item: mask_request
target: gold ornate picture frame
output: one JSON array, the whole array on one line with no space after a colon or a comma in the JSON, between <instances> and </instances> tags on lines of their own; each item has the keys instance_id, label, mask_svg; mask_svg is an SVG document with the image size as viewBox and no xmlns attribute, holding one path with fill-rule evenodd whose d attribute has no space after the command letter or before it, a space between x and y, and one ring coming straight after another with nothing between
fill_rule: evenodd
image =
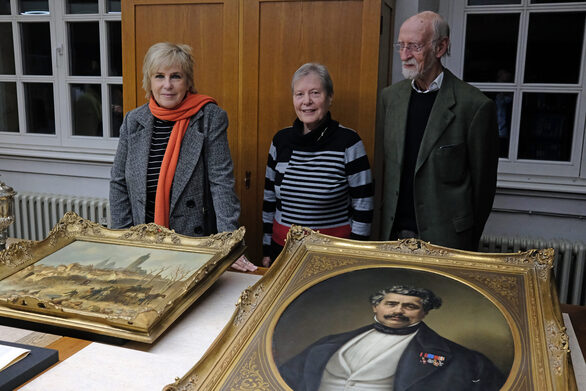
<instances>
[{"instance_id":1,"label":"gold ornate picture frame","mask_svg":"<svg viewBox=\"0 0 586 391\"><path fill-rule=\"evenodd\" d=\"M553 250L547 249L511 254L485 254L448 249L412 239L395 242L360 242L334 238L301 227L292 227L284 250L262 279L243 292L232 319L200 361L186 375L165 387L166 391L195 390L289 390L293 387L284 380L287 364L319 341L374 322L369 294L398 283L429 289L442 298L441 308L429 311L424 320L425 325L441 336L471 351L478 352L491 361L503 377L502 390L576 390L576 384L570 359L568 341L552 276ZM425 352L420 352L421 359L430 365L441 366L445 357L424 358Z\"/></svg>"},{"instance_id":2,"label":"gold ornate picture frame","mask_svg":"<svg viewBox=\"0 0 586 391\"><path fill-rule=\"evenodd\" d=\"M68 212L43 241L21 241L0 252L0 316L14 320L31 322L142 342L151 343L165 331L244 251L243 239L245 231L243 227L237 230L199 238L184 236L154 224L145 224L122 230L109 229Z\"/></svg>"}]
</instances>

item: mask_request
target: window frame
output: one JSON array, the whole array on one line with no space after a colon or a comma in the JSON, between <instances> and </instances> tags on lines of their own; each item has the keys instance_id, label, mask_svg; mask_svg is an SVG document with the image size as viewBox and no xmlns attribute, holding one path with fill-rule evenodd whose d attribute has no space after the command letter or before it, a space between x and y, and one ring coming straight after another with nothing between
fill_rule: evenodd
<instances>
[{"instance_id":1,"label":"window frame","mask_svg":"<svg viewBox=\"0 0 586 391\"><path fill-rule=\"evenodd\" d=\"M468 6L466 1L451 1L450 6L452 55L446 59L446 66L457 75L463 75L464 61L464 50L466 39L466 23L468 14L520 13L515 78L514 83L469 82L483 91L514 92L511 127L509 157L516 156L519 143L520 122L523 92L560 92L577 94L571 157L569 162L529 160L504 158L499 158L499 187L539 190L586 193L586 60L586 28L584 32L579 78L578 83L568 84L524 83L524 65L530 14L549 12L570 12L575 11L586 12L586 1L579 3L553 4L530 4L530 0L521 0L520 4L508 5L488 5Z\"/></svg>"},{"instance_id":2,"label":"window frame","mask_svg":"<svg viewBox=\"0 0 586 391\"><path fill-rule=\"evenodd\" d=\"M19 132L0 132L0 154L11 156L29 156L102 162L107 161L111 162L118 143L118 137L110 137L110 85L122 85L122 76L109 76L109 50L108 23L113 22L121 23L121 12L107 12L107 0L98 0L98 14L66 14L66 1L58 0L48 0L50 13L46 15L19 15L18 10L18 0L10 1L11 15L0 15L0 23L11 23L12 28L15 68L15 75L0 75L0 82L16 82ZM68 36L68 26L69 22L97 22L99 27L99 39L101 76L69 76L69 62L70 58ZM103 133L101 137L91 136L80 136L72 135L72 110L70 84L87 84L101 84ZM51 50L52 75L23 75L22 37L20 23L49 22ZM29 82L47 82L53 85L55 125L55 134L26 133L26 108L24 84Z\"/></svg>"}]
</instances>

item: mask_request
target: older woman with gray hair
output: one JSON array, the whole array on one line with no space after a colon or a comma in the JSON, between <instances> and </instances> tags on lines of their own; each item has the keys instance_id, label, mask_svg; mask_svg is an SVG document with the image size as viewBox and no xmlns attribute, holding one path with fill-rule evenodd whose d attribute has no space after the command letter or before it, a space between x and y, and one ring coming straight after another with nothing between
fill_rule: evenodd
<instances>
[{"instance_id":1,"label":"older woman with gray hair","mask_svg":"<svg viewBox=\"0 0 586 391\"><path fill-rule=\"evenodd\" d=\"M111 172L110 193L111 224L113 228L124 228L139 224L152 222L170 228L183 235L200 236L237 229L240 210L240 203L234 191L233 167L227 139L228 117L213 98L196 92L194 84L194 62L189 45L166 43L157 43L150 47L146 54L143 65L143 87L149 102L129 112L125 117L121 127L118 147ZM241 259L235 268L256 269L247 260Z\"/></svg>"},{"instance_id":2,"label":"older woman with gray hair","mask_svg":"<svg viewBox=\"0 0 586 391\"><path fill-rule=\"evenodd\" d=\"M292 224L308 227L332 236L367 240L370 234L373 211L373 185L369 162L361 139L357 132L341 125L332 118L329 111L334 95L333 83L326 66L315 63L308 63L301 66L293 76L291 84L293 104L297 117L292 126L281 130L275 135L270 146L266 171L263 210L263 266L269 266L282 250L288 230Z\"/></svg>"}]
</instances>

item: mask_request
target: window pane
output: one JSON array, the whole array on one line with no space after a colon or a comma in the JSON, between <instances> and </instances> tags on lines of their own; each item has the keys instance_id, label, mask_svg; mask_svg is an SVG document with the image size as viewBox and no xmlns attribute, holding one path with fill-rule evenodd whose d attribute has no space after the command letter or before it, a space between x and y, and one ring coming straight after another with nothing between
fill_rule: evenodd
<instances>
[{"instance_id":1,"label":"window pane","mask_svg":"<svg viewBox=\"0 0 586 391\"><path fill-rule=\"evenodd\" d=\"M52 75L51 40L49 22L43 22L41 23L20 23L23 55L23 70L24 74L33 75Z\"/></svg>"},{"instance_id":2,"label":"window pane","mask_svg":"<svg viewBox=\"0 0 586 391\"><path fill-rule=\"evenodd\" d=\"M16 92L16 83L0 82L0 131L17 132L19 131L18 120L17 97Z\"/></svg>"},{"instance_id":3,"label":"window pane","mask_svg":"<svg viewBox=\"0 0 586 391\"><path fill-rule=\"evenodd\" d=\"M107 22L108 33L109 57L109 76L122 76L122 56L121 33L121 22Z\"/></svg>"},{"instance_id":4,"label":"window pane","mask_svg":"<svg viewBox=\"0 0 586 391\"><path fill-rule=\"evenodd\" d=\"M53 91L53 85L49 83L24 83L26 116L27 122L27 132L34 133L55 134L54 104Z\"/></svg>"},{"instance_id":5,"label":"window pane","mask_svg":"<svg viewBox=\"0 0 586 391\"><path fill-rule=\"evenodd\" d=\"M69 14L84 14L97 13L99 12L98 5L98 0L68 0L66 4L66 12Z\"/></svg>"},{"instance_id":6,"label":"window pane","mask_svg":"<svg viewBox=\"0 0 586 391\"><path fill-rule=\"evenodd\" d=\"M49 14L49 9L48 0L19 0L19 9L21 13L32 14Z\"/></svg>"},{"instance_id":7,"label":"window pane","mask_svg":"<svg viewBox=\"0 0 586 391\"><path fill-rule=\"evenodd\" d=\"M121 12L121 4L120 0L108 0L107 3L107 12Z\"/></svg>"},{"instance_id":8,"label":"window pane","mask_svg":"<svg viewBox=\"0 0 586 391\"><path fill-rule=\"evenodd\" d=\"M119 137L119 132L123 119L123 85L109 85L111 109L110 110L110 119L111 137Z\"/></svg>"},{"instance_id":9,"label":"window pane","mask_svg":"<svg viewBox=\"0 0 586 391\"><path fill-rule=\"evenodd\" d=\"M489 82L498 81L499 74L503 73L510 76L510 80L501 80L501 82L514 82L519 22L519 14L471 14L467 16L464 73L464 80L474 82ZM499 26L499 28L488 29L487 26Z\"/></svg>"},{"instance_id":10,"label":"window pane","mask_svg":"<svg viewBox=\"0 0 586 391\"><path fill-rule=\"evenodd\" d=\"M0 0L0 15L11 15L10 0Z\"/></svg>"},{"instance_id":11,"label":"window pane","mask_svg":"<svg viewBox=\"0 0 586 391\"><path fill-rule=\"evenodd\" d=\"M512 4L520 4L522 0L469 0L467 5L493 5Z\"/></svg>"},{"instance_id":12,"label":"window pane","mask_svg":"<svg viewBox=\"0 0 586 391\"><path fill-rule=\"evenodd\" d=\"M101 76L100 63L99 27L98 22L76 22L68 24L70 52L70 74L76 76Z\"/></svg>"},{"instance_id":13,"label":"window pane","mask_svg":"<svg viewBox=\"0 0 586 391\"><path fill-rule=\"evenodd\" d=\"M570 161L572 144L577 94L551 93L524 93L523 98L519 142L518 159L524 159L558 161Z\"/></svg>"},{"instance_id":14,"label":"window pane","mask_svg":"<svg viewBox=\"0 0 586 391\"><path fill-rule=\"evenodd\" d=\"M529 21L527 52L525 66L525 83L578 83L579 79L585 20L586 11L567 13L531 13ZM548 48L553 49L557 55L545 55ZM563 58L563 64L559 61Z\"/></svg>"},{"instance_id":15,"label":"window pane","mask_svg":"<svg viewBox=\"0 0 586 391\"><path fill-rule=\"evenodd\" d=\"M511 123L513 103L513 92L492 92L483 92L496 103L497 111L497 120L500 145L499 152L499 157L504 158L509 158L509 146Z\"/></svg>"},{"instance_id":16,"label":"window pane","mask_svg":"<svg viewBox=\"0 0 586 391\"><path fill-rule=\"evenodd\" d=\"M102 127L101 85L97 84L72 84L70 89L71 93L73 135L94 136L102 136L103 132Z\"/></svg>"},{"instance_id":17,"label":"window pane","mask_svg":"<svg viewBox=\"0 0 586 391\"><path fill-rule=\"evenodd\" d=\"M11 23L0 23L0 74L15 74L15 68L14 55L13 42L12 27Z\"/></svg>"}]
</instances>

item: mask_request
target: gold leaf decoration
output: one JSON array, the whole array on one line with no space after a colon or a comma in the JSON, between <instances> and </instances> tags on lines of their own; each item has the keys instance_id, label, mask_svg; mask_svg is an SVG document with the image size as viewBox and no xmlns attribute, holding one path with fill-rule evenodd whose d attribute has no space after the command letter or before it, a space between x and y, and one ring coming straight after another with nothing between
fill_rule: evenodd
<instances>
[{"instance_id":1,"label":"gold leaf decoration","mask_svg":"<svg viewBox=\"0 0 586 391\"><path fill-rule=\"evenodd\" d=\"M232 391L251 391L272 390L269 383L262 376L258 363L258 353L255 352L251 355L249 360L239 370L232 384L229 389Z\"/></svg>"},{"instance_id":2,"label":"gold leaf decoration","mask_svg":"<svg viewBox=\"0 0 586 391\"><path fill-rule=\"evenodd\" d=\"M289 240L290 239L294 241L299 241L303 239L305 237L311 235L314 231L311 230L311 229L295 225L292 225L287 236Z\"/></svg>"},{"instance_id":3,"label":"gold leaf decoration","mask_svg":"<svg viewBox=\"0 0 586 391\"><path fill-rule=\"evenodd\" d=\"M206 238L203 244L201 244L205 247L216 248L222 248L229 243L234 241L238 242L244 238L245 228L241 226L239 229L233 232L225 232L214 234Z\"/></svg>"},{"instance_id":4,"label":"gold leaf decoration","mask_svg":"<svg viewBox=\"0 0 586 391\"><path fill-rule=\"evenodd\" d=\"M254 292L250 287L245 289L242 293L238 302L237 301L238 312L234 319L234 325L238 326L247 319L257 306L261 296L264 292L264 287L262 284L258 284Z\"/></svg>"},{"instance_id":5,"label":"gold leaf decoration","mask_svg":"<svg viewBox=\"0 0 586 391\"><path fill-rule=\"evenodd\" d=\"M292 225L288 232L286 240L286 244L283 252L289 256L295 252L301 244L303 239L308 236L315 232L311 230L311 229L295 225Z\"/></svg>"},{"instance_id":6,"label":"gold leaf decoration","mask_svg":"<svg viewBox=\"0 0 586 391\"><path fill-rule=\"evenodd\" d=\"M505 298L507 301L515 306L519 306L519 297L514 293L518 291L517 278L510 276L502 276L504 275L496 276L481 275L476 271L463 271L461 275L479 282L483 285L489 288L493 292Z\"/></svg>"},{"instance_id":7,"label":"gold leaf decoration","mask_svg":"<svg viewBox=\"0 0 586 391\"><path fill-rule=\"evenodd\" d=\"M507 263L523 265L534 265L538 278L543 281L548 280L551 271L553 267L554 257L554 250L550 248L548 249L533 249L523 253L519 253L519 256L513 257L507 257L503 260Z\"/></svg>"},{"instance_id":8,"label":"gold leaf decoration","mask_svg":"<svg viewBox=\"0 0 586 391\"><path fill-rule=\"evenodd\" d=\"M11 244L7 249L0 252L0 264L6 266L15 267L23 264L32 259L32 255L30 251L32 246L37 242L33 241L24 240L19 242Z\"/></svg>"},{"instance_id":9,"label":"gold leaf decoration","mask_svg":"<svg viewBox=\"0 0 586 391\"><path fill-rule=\"evenodd\" d=\"M91 235L100 237L103 236L101 225L85 219L75 213L70 211L65 214L49 233L48 236L51 246L55 246L59 239L63 237L72 238L78 235Z\"/></svg>"},{"instance_id":10,"label":"gold leaf decoration","mask_svg":"<svg viewBox=\"0 0 586 391\"><path fill-rule=\"evenodd\" d=\"M124 239L137 239L142 241L158 243L163 243L168 238L173 244L177 245L181 244L181 239L175 231L153 223L146 224L142 224L129 228L121 237Z\"/></svg>"},{"instance_id":11,"label":"gold leaf decoration","mask_svg":"<svg viewBox=\"0 0 586 391\"><path fill-rule=\"evenodd\" d=\"M302 272L301 278L307 278L317 274L325 272L342 267L355 264L357 260L334 258L332 257L316 256L311 261L306 268Z\"/></svg>"},{"instance_id":12,"label":"gold leaf decoration","mask_svg":"<svg viewBox=\"0 0 586 391\"><path fill-rule=\"evenodd\" d=\"M569 339L565 327L559 327L552 319L546 323L545 327L548 350L550 353L550 363L555 374L559 376L563 373L563 369L564 360L570 350L569 347Z\"/></svg>"},{"instance_id":13,"label":"gold leaf decoration","mask_svg":"<svg viewBox=\"0 0 586 391\"><path fill-rule=\"evenodd\" d=\"M382 245L380 249L384 251L397 251L403 253L444 256L448 254L448 251L442 249L430 247L429 243L418 239L408 238L410 239L401 239L396 242Z\"/></svg>"},{"instance_id":14,"label":"gold leaf decoration","mask_svg":"<svg viewBox=\"0 0 586 391\"><path fill-rule=\"evenodd\" d=\"M195 375L189 377L183 384L179 384L180 380L179 378L175 378L175 383L168 385L164 387L163 391L194 391L199 389L198 384L198 378L197 374L193 374Z\"/></svg>"}]
</instances>

